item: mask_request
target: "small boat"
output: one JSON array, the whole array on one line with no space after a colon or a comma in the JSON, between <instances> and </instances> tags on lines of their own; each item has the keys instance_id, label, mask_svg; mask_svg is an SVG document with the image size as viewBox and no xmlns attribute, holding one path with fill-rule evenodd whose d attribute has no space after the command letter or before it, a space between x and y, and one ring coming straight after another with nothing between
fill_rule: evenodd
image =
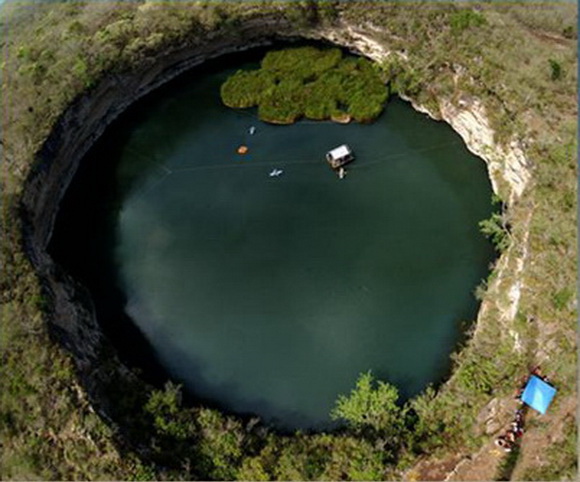
<instances>
[{"instance_id":1,"label":"small boat","mask_svg":"<svg viewBox=\"0 0 580 482\"><path fill-rule=\"evenodd\" d=\"M237 152L238 154L243 155L247 153L249 149L248 148L247 146L243 145L242 145L238 147Z\"/></svg>"},{"instance_id":2,"label":"small boat","mask_svg":"<svg viewBox=\"0 0 580 482\"><path fill-rule=\"evenodd\" d=\"M255 133L256 129L256 127L255 126L251 126L249 130L249 134L252 135Z\"/></svg>"},{"instance_id":3,"label":"small boat","mask_svg":"<svg viewBox=\"0 0 580 482\"><path fill-rule=\"evenodd\" d=\"M279 169L274 169L269 173L269 177L276 177L280 176L283 172L283 170Z\"/></svg>"},{"instance_id":4,"label":"small boat","mask_svg":"<svg viewBox=\"0 0 580 482\"><path fill-rule=\"evenodd\" d=\"M342 180L346 175L346 170L342 167L340 167L338 171L338 178Z\"/></svg>"}]
</instances>

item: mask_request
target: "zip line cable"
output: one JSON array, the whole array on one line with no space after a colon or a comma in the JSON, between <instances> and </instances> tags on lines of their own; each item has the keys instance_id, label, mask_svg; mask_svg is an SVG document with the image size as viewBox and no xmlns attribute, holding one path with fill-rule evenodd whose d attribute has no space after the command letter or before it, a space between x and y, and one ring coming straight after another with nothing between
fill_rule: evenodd
<instances>
[{"instance_id":1,"label":"zip line cable","mask_svg":"<svg viewBox=\"0 0 580 482\"><path fill-rule=\"evenodd\" d=\"M289 161L268 161L250 162L235 164L224 164L216 165L196 166L186 167L172 170L173 173L190 172L200 170L205 170L237 168L263 167L272 165L283 166L303 164L319 164L321 160L293 160Z\"/></svg>"},{"instance_id":2,"label":"zip line cable","mask_svg":"<svg viewBox=\"0 0 580 482\"><path fill-rule=\"evenodd\" d=\"M315 160L300 160L278 161L271 161L247 162L236 164L227 164L211 165L193 166L171 169L165 168L172 173L187 172L192 172L200 170L226 169L231 168L254 167L261 167L274 165L284 167L284 166L304 164L321 164L321 159ZM410 153L390 154L356 165L349 166L349 169L358 169L383 162L412 156L413 154L431 151L454 145L461 144L455 140L454 142L442 144L414 150Z\"/></svg>"},{"instance_id":3,"label":"zip line cable","mask_svg":"<svg viewBox=\"0 0 580 482\"><path fill-rule=\"evenodd\" d=\"M202 171L225 170L230 169L271 167L274 166L283 167L297 165L323 165L321 159L313 160L268 161L233 163L235 164L228 164L193 166L171 169L161 162L154 160L149 156L137 149L131 147L130 151L142 158L147 162L163 171L163 175L151 185L142 191L138 190L136 194L141 197L154 189L173 173L186 173ZM463 144L459 141L451 142L414 150L410 153L390 154L359 164L349 166L349 170L361 170L365 168L389 161L413 156L414 154L432 151L446 147Z\"/></svg>"}]
</instances>

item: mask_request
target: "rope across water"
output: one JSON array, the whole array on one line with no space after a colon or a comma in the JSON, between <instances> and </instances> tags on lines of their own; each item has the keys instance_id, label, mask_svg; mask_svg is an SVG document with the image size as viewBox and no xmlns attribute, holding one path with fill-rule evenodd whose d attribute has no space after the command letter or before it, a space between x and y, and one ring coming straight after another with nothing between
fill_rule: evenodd
<instances>
[{"instance_id":1,"label":"rope across water","mask_svg":"<svg viewBox=\"0 0 580 482\"><path fill-rule=\"evenodd\" d=\"M267 167L271 166L284 167L295 165L319 165L324 161L322 158L316 159L277 161L266 161L220 164L215 165L210 164L198 166L193 165L176 168L171 169L165 164L151 158L145 158L168 175L175 173L213 170ZM441 144L420 149L414 149L411 153L389 154L380 157L376 157L371 161L366 161L362 163L350 165L348 170L363 169L368 166L375 165L380 163L412 156L417 153L431 151L454 145L459 145L462 143L455 141L450 143ZM141 156L146 157L143 153L133 150L133 152Z\"/></svg>"}]
</instances>

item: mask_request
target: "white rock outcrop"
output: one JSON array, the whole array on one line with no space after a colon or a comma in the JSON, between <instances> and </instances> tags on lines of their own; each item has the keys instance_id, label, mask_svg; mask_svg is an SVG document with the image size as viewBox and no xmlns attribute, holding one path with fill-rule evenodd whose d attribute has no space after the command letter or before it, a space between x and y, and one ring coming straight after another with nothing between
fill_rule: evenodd
<instances>
[{"instance_id":1,"label":"white rock outcrop","mask_svg":"<svg viewBox=\"0 0 580 482\"><path fill-rule=\"evenodd\" d=\"M468 108L455 107L451 102L445 100L440 103L440 114L442 119L450 124L455 131L462 137L469 150L486 161L490 178L494 192L501 194L511 204L522 194L530 179L530 166L517 140L513 140L506 146L499 145L494 140L494 132L490 125L484 107L480 101L474 99ZM502 179L509 187L509 193L501 192Z\"/></svg>"},{"instance_id":2,"label":"white rock outcrop","mask_svg":"<svg viewBox=\"0 0 580 482\"><path fill-rule=\"evenodd\" d=\"M510 204L521 196L531 177L530 166L518 141L514 139L505 145L500 145L494 141L494 131L491 126L484 105L477 99L472 99L468 102L463 101L461 106L456 106L447 99L440 99L439 104L439 112L432 112L425 107L402 97L410 102L417 111L424 113L437 120L442 120L448 123L462 138L470 151L481 158L486 162L493 190ZM404 52L390 50L384 45L365 33L346 24L342 29L329 29L321 32L321 37L329 41L353 50L377 62L383 62L391 55L396 55L406 61L410 59ZM372 25L367 29L373 31ZM504 192L506 185L508 192Z\"/></svg>"}]
</instances>

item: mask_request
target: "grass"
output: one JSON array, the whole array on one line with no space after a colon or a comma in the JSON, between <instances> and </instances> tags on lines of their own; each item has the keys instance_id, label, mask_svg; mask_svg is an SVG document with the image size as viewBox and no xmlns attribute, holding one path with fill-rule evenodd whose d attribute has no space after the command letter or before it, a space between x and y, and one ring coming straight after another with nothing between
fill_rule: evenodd
<instances>
[{"instance_id":1,"label":"grass","mask_svg":"<svg viewBox=\"0 0 580 482\"><path fill-rule=\"evenodd\" d=\"M548 447L542 461L536 466L530 467L524 471L521 480L540 480L544 481L553 480L576 480L578 469L578 458L577 454L578 446L578 437L575 420L570 417L565 427L564 438Z\"/></svg>"}]
</instances>

